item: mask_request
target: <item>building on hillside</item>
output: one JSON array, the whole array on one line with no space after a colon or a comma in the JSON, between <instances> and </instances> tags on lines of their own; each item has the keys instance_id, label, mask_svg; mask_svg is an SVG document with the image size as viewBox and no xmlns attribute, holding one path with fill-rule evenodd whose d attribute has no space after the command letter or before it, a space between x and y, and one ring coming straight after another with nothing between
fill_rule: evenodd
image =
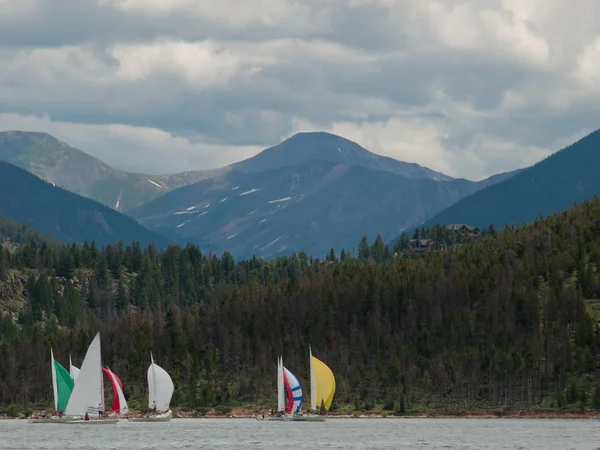
<instances>
[{"instance_id":1,"label":"building on hillside","mask_svg":"<svg viewBox=\"0 0 600 450\"><path fill-rule=\"evenodd\" d=\"M434 241L430 239L410 239L408 242L408 252L417 253L427 253L431 251L440 249L438 244Z\"/></svg>"},{"instance_id":2,"label":"building on hillside","mask_svg":"<svg viewBox=\"0 0 600 450\"><path fill-rule=\"evenodd\" d=\"M463 236L472 237L478 237L480 233L479 228L475 227L471 227L466 224L451 224L446 227L447 229Z\"/></svg>"}]
</instances>

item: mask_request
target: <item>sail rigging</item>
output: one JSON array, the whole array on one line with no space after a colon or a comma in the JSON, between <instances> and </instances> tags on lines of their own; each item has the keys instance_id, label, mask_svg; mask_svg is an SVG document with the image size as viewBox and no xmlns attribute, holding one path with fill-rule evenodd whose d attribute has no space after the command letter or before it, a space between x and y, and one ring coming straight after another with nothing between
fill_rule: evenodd
<instances>
[{"instance_id":1,"label":"sail rigging","mask_svg":"<svg viewBox=\"0 0 600 450\"><path fill-rule=\"evenodd\" d=\"M74 382L75 382L79 374L80 370L80 369L73 365L71 359L71 355L69 355L69 372Z\"/></svg>"},{"instance_id":2,"label":"sail rigging","mask_svg":"<svg viewBox=\"0 0 600 450\"><path fill-rule=\"evenodd\" d=\"M114 395L114 399L111 408L115 413L120 414L127 414L128 410L128 407L123 391L122 383L118 376L108 368L102 368L103 372L106 374L110 381L112 386Z\"/></svg>"},{"instance_id":3,"label":"sail rigging","mask_svg":"<svg viewBox=\"0 0 600 450\"><path fill-rule=\"evenodd\" d=\"M65 414L75 416L83 416L86 412L93 413L98 411L98 407L102 405L103 401L102 396L102 377L100 335L101 334L97 333L87 350L81 369L65 410Z\"/></svg>"},{"instance_id":4,"label":"sail rigging","mask_svg":"<svg viewBox=\"0 0 600 450\"><path fill-rule=\"evenodd\" d=\"M312 351L309 346L311 385L311 409L316 410L323 405L327 411L330 409L336 387L335 377L329 367L321 361L312 355Z\"/></svg>"},{"instance_id":5,"label":"sail rigging","mask_svg":"<svg viewBox=\"0 0 600 450\"><path fill-rule=\"evenodd\" d=\"M277 411L282 413L285 409L284 386L284 379L283 372L282 357L279 357L278 360L277 376L278 394L278 402Z\"/></svg>"},{"instance_id":6,"label":"sail rigging","mask_svg":"<svg viewBox=\"0 0 600 450\"><path fill-rule=\"evenodd\" d=\"M148 369L147 375L149 390L149 409L156 409L156 412L169 410L171 398L174 390L174 386L170 375L161 367L154 362L153 357L151 352L151 364Z\"/></svg>"},{"instance_id":7,"label":"sail rigging","mask_svg":"<svg viewBox=\"0 0 600 450\"><path fill-rule=\"evenodd\" d=\"M302 390L299 382L297 378L286 368L282 366L283 372L284 381L288 396L288 401L285 410L286 414L298 413L301 410L303 397L302 396Z\"/></svg>"},{"instance_id":8,"label":"sail rigging","mask_svg":"<svg viewBox=\"0 0 600 450\"><path fill-rule=\"evenodd\" d=\"M55 410L59 409L58 408L58 393L57 382L56 373L55 362L53 354L53 350L51 348L51 371L53 390L54 402Z\"/></svg>"},{"instance_id":9,"label":"sail rigging","mask_svg":"<svg viewBox=\"0 0 600 450\"><path fill-rule=\"evenodd\" d=\"M72 378L63 366L54 359L53 351L51 348L51 373L52 377L53 391L55 410L65 410L67 404L72 392L74 385Z\"/></svg>"},{"instance_id":10,"label":"sail rigging","mask_svg":"<svg viewBox=\"0 0 600 450\"><path fill-rule=\"evenodd\" d=\"M74 388L74 383L72 378L65 368L60 364L56 361L54 361L57 385L58 394L57 405L57 409L64 411L66 408L70 397Z\"/></svg>"}]
</instances>

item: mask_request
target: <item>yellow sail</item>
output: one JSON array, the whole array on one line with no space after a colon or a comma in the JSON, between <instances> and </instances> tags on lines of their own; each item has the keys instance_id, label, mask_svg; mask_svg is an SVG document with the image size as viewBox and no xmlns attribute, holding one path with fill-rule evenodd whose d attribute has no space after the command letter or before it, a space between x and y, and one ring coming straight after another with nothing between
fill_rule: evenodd
<instances>
[{"instance_id":1,"label":"yellow sail","mask_svg":"<svg viewBox=\"0 0 600 450\"><path fill-rule=\"evenodd\" d=\"M311 355L311 374L314 378L314 380L311 387L316 391L316 396L314 399L313 408L319 408L323 402L326 410L329 410L332 402L336 387L335 377L329 367L315 357Z\"/></svg>"}]
</instances>

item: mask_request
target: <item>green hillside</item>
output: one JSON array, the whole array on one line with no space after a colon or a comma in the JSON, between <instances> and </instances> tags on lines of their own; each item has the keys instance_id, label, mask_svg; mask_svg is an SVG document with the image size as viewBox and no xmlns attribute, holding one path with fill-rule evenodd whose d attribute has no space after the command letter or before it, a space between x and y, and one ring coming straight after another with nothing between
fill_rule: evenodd
<instances>
[{"instance_id":1,"label":"green hillside","mask_svg":"<svg viewBox=\"0 0 600 450\"><path fill-rule=\"evenodd\" d=\"M333 410L446 411L505 408L534 409L600 409L600 332L593 306L600 295L600 200L594 199L565 213L541 219L526 227L506 231L473 243L416 258L396 258L379 237L373 244L361 240L358 256L330 254L326 261L312 260L302 253L269 261L254 259L236 262L227 253L222 256L204 254L196 246L172 246L161 252L151 248L109 246L104 253L89 245L37 250L29 246L12 254L2 252L3 266L15 277L20 275L24 302L20 310L0 320L0 360L12 363L0 365L0 403L26 405L52 402L48 366L51 346L58 361L66 362L70 353L77 365L96 331L102 335L103 362L122 378L127 397L143 399L149 351L172 374L176 388L172 404L199 411L214 405L276 405L276 380L274 375L277 355L283 355L285 363L307 387L308 373L308 347L335 372L337 386Z\"/></svg>"}]
</instances>

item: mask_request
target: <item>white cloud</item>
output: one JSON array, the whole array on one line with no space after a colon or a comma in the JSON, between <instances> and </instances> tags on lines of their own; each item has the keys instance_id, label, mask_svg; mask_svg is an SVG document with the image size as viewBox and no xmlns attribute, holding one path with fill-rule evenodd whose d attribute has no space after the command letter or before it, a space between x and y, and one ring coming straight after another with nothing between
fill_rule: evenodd
<instances>
[{"instance_id":1,"label":"white cloud","mask_svg":"<svg viewBox=\"0 0 600 450\"><path fill-rule=\"evenodd\" d=\"M373 151L425 165L452 175L479 179L495 172L527 166L585 130L596 129L600 96L600 3L595 0L449 0L89 0L76 1L0 0L0 128L43 129L116 165L143 171L174 170L184 167L214 167L251 154L300 129L335 131Z\"/></svg>"},{"instance_id":2,"label":"white cloud","mask_svg":"<svg viewBox=\"0 0 600 450\"><path fill-rule=\"evenodd\" d=\"M524 63L542 65L548 61L549 55L549 46L545 39L534 32L528 22L497 8L494 10L482 7L480 2L471 1L467 2L451 2L448 8L448 2L434 1L419 2L430 25L442 45L462 50L477 51L494 54L501 57L503 53L508 53L519 59Z\"/></svg>"},{"instance_id":3,"label":"white cloud","mask_svg":"<svg viewBox=\"0 0 600 450\"><path fill-rule=\"evenodd\" d=\"M0 0L0 23L5 21L7 22L11 20L27 18L29 16L36 13L37 9L39 6L38 0Z\"/></svg>"},{"instance_id":4,"label":"white cloud","mask_svg":"<svg viewBox=\"0 0 600 450\"><path fill-rule=\"evenodd\" d=\"M196 43L165 41L144 44L118 44L111 51L111 55L118 61L119 66L114 75L117 79L129 82L136 82L151 75L163 72L180 76L190 84L207 87L213 85L226 85L234 76L249 76L256 72L258 67L264 65L275 62L272 57L241 51L243 49L208 41Z\"/></svg>"},{"instance_id":5,"label":"white cloud","mask_svg":"<svg viewBox=\"0 0 600 450\"><path fill-rule=\"evenodd\" d=\"M447 159L448 154L441 143L447 131L445 126L440 123L433 123L422 119L394 118L385 121L371 122L335 122L325 131L342 136L361 145L374 153L395 158L407 162L415 162L435 170L452 176L458 174ZM304 120L298 119L294 121L294 132L313 131L315 126Z\"/></svg>"},{"instance_id":6,"label":"white cloud","mask_svg":"<svg viewBox=\"0 0 600 450\"><path fill-rule=\"evenodd\" d=\"M328 15L314 10L310 2L302 1L280 0L204 0L200 1L196 0L99 0L100 5L110 6L129 14L163 17L174 14L184 14L214 21L224 26L235 28L242 28L250 26L256 26L272 28L279 28L284 23L293 28L304 27L305 31L313 31L317 29L324 29L328 23Z\"/></svg>"}]
</instances>

